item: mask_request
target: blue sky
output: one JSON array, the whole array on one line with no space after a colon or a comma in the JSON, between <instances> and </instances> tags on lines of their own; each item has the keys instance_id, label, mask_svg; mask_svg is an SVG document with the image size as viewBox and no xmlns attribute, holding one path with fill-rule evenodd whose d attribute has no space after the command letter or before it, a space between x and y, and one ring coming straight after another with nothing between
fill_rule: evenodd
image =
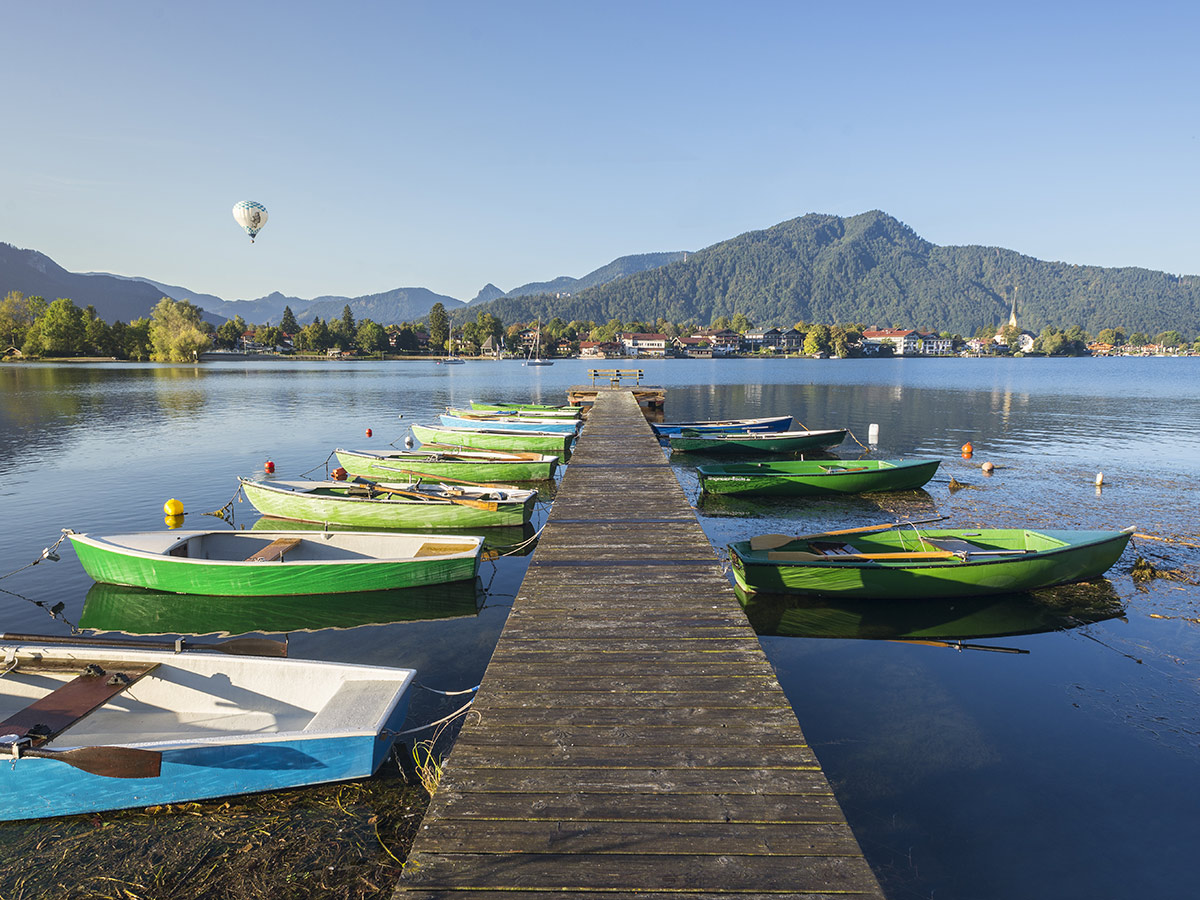
<instances>
[{"instance_id":1,"label":"blue sky","mask_svg":"<svg viewBox=\"0 0 1200 900\"><path fill-rule=\"evenodd\" d=\"M42 251L70 270L139 275L236 300L279 290L293 296L358 295L414 285L468 300L489 280L504 289L561 275L581 276L623 254L699 248L811 212L850 215L881 208L936 244L998 244L1042 259L1200 274L1197 234L1200 56L1195 49L1200 6L1182 3L1001 3L615 2L169 3L70 1L5 5L0 43L5 86L0 147L0 240ZM231 206L244 198L266 204L271 220L253 246L232 219Z\"/></svg>"}]
</instances>

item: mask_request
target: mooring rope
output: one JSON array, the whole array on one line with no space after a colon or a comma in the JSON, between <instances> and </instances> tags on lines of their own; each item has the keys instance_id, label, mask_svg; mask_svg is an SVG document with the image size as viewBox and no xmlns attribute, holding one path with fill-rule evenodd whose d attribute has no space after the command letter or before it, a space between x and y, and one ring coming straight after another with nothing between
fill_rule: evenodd
<instances>
[{"instance_id":1,"label":"mooring rope","mask_svg":"<svg viewBox=\"0 0 1200 900\"><path fill-rule=\"evenodd\" d=\"M312 472L319 468L324 467L327 475L329 470L328 465L329 461L335 456L336 451L331 451L325 460L321 463L311 468L305 472L301 473L299 477L307 477Z\"/></svg>"},{"instance_id":2,"label":"mooring rope","mask_svg":"<svg viewBox=\"0 0 1200 900\"><path fill-rule=\"evenodd\" d=\"M467 713L474 702L474 696L473 698L461 707L450 714L438 720L413 728L397 732L387 729L381 730L381 735L398 738L428 730L447 723L459 716Z\"/></svg>"},{"instance_id":3,"label":"mooring rope","mask_svg":"<svg viewBox=\"0 0 1200 900\"><path fill-rule=\"evenodd\" d=\"M205 512L201 514L216 517L224 521L233 522L232 509L235 503L238 502L242 491L241 482L229 501L223 506L218 509L211 512ZM230 516L225 515L228 511Z\"/></svg>"},{"instance_id":4,"label":"mooring rope","mask_svg":"<svg viewBox=\"0 0 1200 900\"><path fill-rule=\"evenodd\" d=\"M62 542L67 538L69 534L73 533L71 529L62 529L62 533L56 542L51 546L43 549L40 555L30 563L4 575L0 575L0 580L7 578L20 572L33 567L44 560L59 561L60 558L56 551Z\"/></svg>"}]
</instances>

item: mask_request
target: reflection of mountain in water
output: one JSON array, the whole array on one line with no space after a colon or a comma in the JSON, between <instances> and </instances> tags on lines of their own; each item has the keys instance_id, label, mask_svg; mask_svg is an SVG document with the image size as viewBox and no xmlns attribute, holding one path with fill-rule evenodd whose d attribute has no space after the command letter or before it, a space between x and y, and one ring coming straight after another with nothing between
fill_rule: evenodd
<instances>
[{"instance_id":1,"label":"reflection of mountain in water","mask_svg":"<svg viewBox=\"0 0 1200 900\"><path fill-rule=\"evenodd\" d=\"M272 633L341 629L409 621L441 619L476 615L485 597L478 579L454 583L373 592L269 597L228 597L175 594L101 583L94 584L87 593L78 627L143 635L161 634L184 635Z\"/></svg>"},{"instance_id":2,"label":"reflection of mountain in water","mask_svg":"<svg viewBox=\"0 0 1200 900\"><path fill-rule=\"evenodd\" d=\"M887 640L914 638L965 639L1041 633L1068 629L1122 615L1125 607L1107 579L1094 582L1067 585L1026 594L1013 594L992 597L918 601L860 600L832 601L788 595L758 594L750 597L737 593L756 632L761 635L800 637Z\"/></svg>"}]
</instances>

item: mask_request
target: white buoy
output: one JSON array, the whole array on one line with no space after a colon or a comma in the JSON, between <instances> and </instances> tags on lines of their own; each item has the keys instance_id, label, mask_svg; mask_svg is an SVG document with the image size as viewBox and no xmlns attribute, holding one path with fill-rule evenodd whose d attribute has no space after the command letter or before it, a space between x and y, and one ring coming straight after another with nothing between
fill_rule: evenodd
<instances>
[{"instance_id":1,"label":"white buoy","mask_svg":"<svg viewBox=\"0 0 1200 900\"><path fill-rule=\"evenodd\" d=\"M1095 479L1095 485L1099 486L1103 485L1104 481L1103 472L1097 472Z\"/></svg>"},{"instance_id":2,"label":"white buoy","mask_svg":"<svg viewBox=\"0 0 1200 900\"><path fill-rule=\"evenodd\" d=\"M872 444L877 444L879 436L879 425L875 423L869 424L868 437L868 442Z\"/></svg>"},{"instance_id":3,"label":"white buoy","mask_svg":"<svg viewBox=\"0 0 1200 900\"><path fill-rule=\"evenodd\" d=\"M406 435L404 442L405 447L408 449L412 449L414 445L414 441L412 435Z\"/></svg>"}]
</instances>

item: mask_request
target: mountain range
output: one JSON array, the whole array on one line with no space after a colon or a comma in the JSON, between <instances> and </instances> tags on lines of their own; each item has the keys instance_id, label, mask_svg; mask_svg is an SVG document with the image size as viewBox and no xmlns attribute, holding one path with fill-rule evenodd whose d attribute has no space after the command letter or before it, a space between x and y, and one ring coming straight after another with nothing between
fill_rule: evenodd
<instances>
[{"instance_id":1,"label":"mountain range","mask_svg":"<svg viewBox=\"0 0 1200 900\"><path fill-rule=\"evenodd\" d=\"M227 300L151 279L67 271L39 252L0 243L0 297L12 289L48 298L69 297L80 306L91 304L106 321L146 316L163 295L192 301L214 322L240 314L248 323L277 322L288 305L300 322L340 317L347 304L357 319L370 318L383 324L419 320L439 301L457 322L484 306L506 323L551 319L653 323L658 319L706 324L718 316L744 313L754 324L789 326L798 322L851 323L882 327L899 326L971 334L980 326L1004 323L1015 305L1021 327L1036 332L1048 324L1064 329L1077 324L1093 335L1107 326L1149 334L1175 329L1190 339L1200 328L1200 278L1137 268L1110 268L1044 261L999 247L935 245L919 237L910 227L881 211L872 211L849 217L813 213L758 231L749 232L694 252L662 252L622 257L578 279L564 276L504 291L488 283L469 303L416 286L356 297L326 296L306 299L275 293L252 300Z\"/></svg>"}]
</instances>

